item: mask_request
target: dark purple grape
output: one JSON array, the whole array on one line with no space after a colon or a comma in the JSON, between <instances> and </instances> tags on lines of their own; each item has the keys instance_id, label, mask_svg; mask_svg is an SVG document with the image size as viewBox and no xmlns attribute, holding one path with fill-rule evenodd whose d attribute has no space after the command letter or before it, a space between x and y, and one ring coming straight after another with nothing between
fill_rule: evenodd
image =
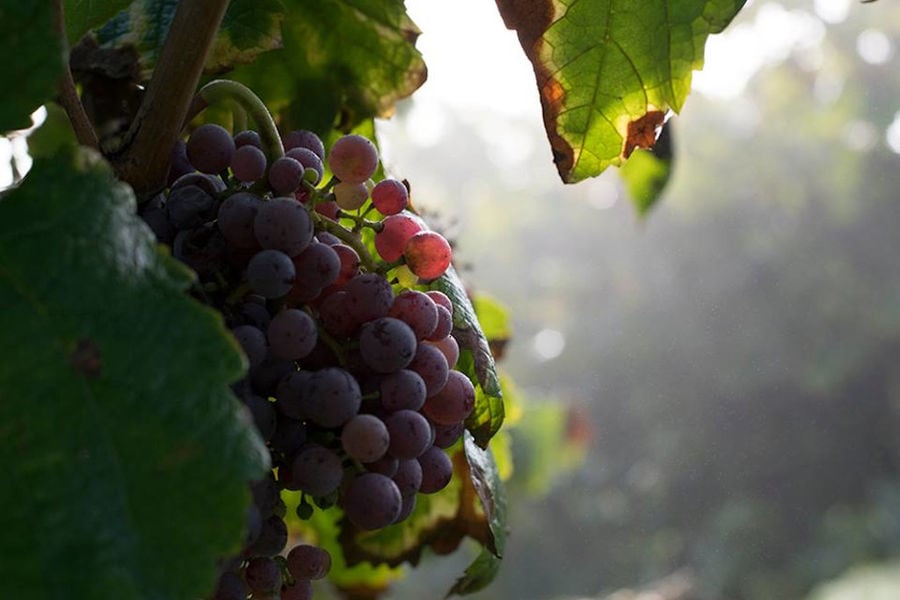
<instances>
[{"instance_id":1,"label":"dark purple grape","mask_svg":"<svg viewBox=\"0 0 900 600\"><path fill-rule=\"evenodd\" d=\"M283 156L274 161L271 166L268 173L268 182L274 192L279 195L293 194L300 186L304 176L304 168L299 161L291 157Z\"/></svg>"},{"instance_id":2,"label":"dark purple grape","mask_svg":"<svg viewBox=\"0 0 900 600\"><path fill-rule=\"evenodd\" d=\"M473 385L466 375L458 371L451 370L448 375L447 383L438 393L428 398L422 408L422 412L435 424L451 425L464 420L473 411L475 400L475 391Z\"/></svg>"},{"instance_id":3,"label":"dark purple grape","mask_svg":"<svg viewBox=\"0 0 900 600\"><path fill-rule=\"evenodd\" d=\"M290 373L295 371L296 367L292 361L287 360L276 357L270 353L266 357L259 366L251 369L249 373L251 383L254 391L260 395L268 396L273 394L279 382Z\"/></svg>"},{"instance_id":4,"label":"dark purple grape","mask_svg":"<svg viewBox=\"0 0 900 600\"><path fill-rule=\"evenodd\" d=\"M278 298L288 293L293 285L295 277L295 269L290 257L281 251L272 249L266 249L255 254L250 260L247 267L247 278L250 288L256 293L266 298Z\"/></svg>"},{"instance_id":5,"label":"dark purple grape","mask_svg":"<svg viewBox=\"0 0 900 600\"><path fill-rule=\"evenodd\" d=\"M281 600L312 600L313 594L312 584L310 580L295 579L294 585L284 585L281 590L280 596Z\"/></svg>"},{"instance_id":6,"label":"dark purple grape","mask_svg":"<svg viewBox=\"0 0 900 600\"><path fill-rule=\"evenodd\" d=\"M251 483L250 487L254 506L258 508L261 515L266 519L274 513L274 508L279 498L279 492L274 477L270 474L265 477L257 481Z\"/></svg>"},{"instance_id":7,"label":"dark purple grape","mask_svg":"<svg viewBox=\"0 0 900 600\"><path fill-rule=\"evenodd\" d=\"M234 136L235 147L238 148L248 145L262 149L262 142L260 136L256 131L249 130L245 130L238 133Z\"/></svg>"},{"instance_id":8,"label":"dark purple grape","mask_svg":"<svg viewBox=\"0 0 900 600\"><path fill-rule=\"evenodd\" d=\"M220 177L210 174L191 172L180 177L171 184L171 191L185 186L192 185L199 187L212 196L216 196L227 189L225 182Z\"/></svg>"},{"instance_id":9,"label":"dark purple grape","mask_svg":"<svg viewBox=\"0 0 900 600\"><path fill-rule=\"evenodd\" d=\"M254 220L254 230L257 240L263 248L279 250L292 257L296 256L306 248L312 241L314 232L313 223L307 209L293 198L279 197L263 203L259 209Z\"/></svg>"},{"instance_id":10,"label":"dark purple grape","mask_svg":"<svg viewBox=\"0 0 900 600\"><path fill-rule=\"evenodd\" d=\"M315 372L304 387L302 400L304 412L312 422L322 427L329 428L341 426L358 413L361 402L361 392L356 379L350 372L338 367L329 367Z\"/></svg>"},{"instance_id":11,"label":"dark purple grape","mask_svg":"<svg viewBox=\"0 0 900 600\"><path fill-rule=\"evenodd\" d=\"M406 367L412 360L415 354L417 345L415 335L410 327L401 320L391 317L382 317L363 325L359 337L359 348L363 361L373 370L380 373L390 373Z\"/></svg>"},{"instance_id":12,"label":"dark purple grape","mask_svg":"<svg viewBox=\"0 0 900 600\"><path fill-rule=\"evenodd\" d=\"M318 289L331 285L338 277L341 267L341 262L337 253L331 246L317 242L313 242L293 259L296 272L296 287Z\"/></svg>"},{"instance_id":13,"label":"dark purple grape","mask_svg":"<svg viewBox=\"0 0 900 600\"><path fill-rule=\"evenodd\" d=\"M272 557L253 557L249 560L244 572L245 581L252 592L256 595L270 594L281 588L282 582L282 577L280 565Z\"/></svg>"},{"instance_id":14,"label":"dark purple grape","mask_svg":"<svg viewBox=\"0 0 900 600\"><path fill-rule=\"evenodd\" d=\"M176 230L170 220L166 210L165 205L161 203L148 202L140 208L139 214L141 218L150 228L153 232L158 242L166 244L171 244L176 234Z\"/></svg>"},{"instance_id":15,"label":"dark purple grape","mask_svg":"<svg viewBox=\"0 0 900 600\"><path fill-rule=\"evenodd\" d=\"M417 346L415 356L407 367L421 376L426 386L426 397L436 394L445 386L449 373L449 367L446 359L439 349L427 343L422 343Z\"/></svg>"},{"instance_id":16,"label":"dark purple grape","mask_svg":"<svg viewBox=\"0 0 900 600\"><path fill-rule=\"evenodd\" d=\"M429 290L425 292L437 305L442 306L448 310L452 317L453 310L453 306L452 302L448 296L444 293L438 290Z\"/></svg>"},{"instance_id":17,"label":"dark purple grape","mask_svg":"<svg viewBox=\"0 0 900 600\"><path fill-rule=\"evenodd\" d=\"M328 155L328 164L335 176L343 182L354 183L363 183L375 173L378 163L378 157L377 150L371 141L360 135L353 134L340 137L332 146Z\"/></svg>"},{"instance_id":18,"label":"dark purple grape","mask_svg":"<svg viewBox=\"0 0 900 600\"><path fill-rule=\"evenodd\" d=\"M232 156L230 166L235 178L242 182L248 183L256 181L260 179L265 175L267 164L267 160L265 155L261 149L251 145L245 145L236 149Z\"/></svg>"},{"instance_id":19,"label":"dark purple grape","mask_svg":"<svg viewBox=\"0 0 900 600\"><path fill-rule=\"evenodd\" d=\"M405 409L412 410L419 410L425 402L427 391L426 383L418 373L409 369L401 369L384 376L380 382L379 389L381 397L381 406L389 412Z\"/></svg>"},{"instance_id":20,"label":"dark purple grape","mask_svg":"<svg viewBox=\"0 0 900 600\"><path fill-rule=\"evenodd\" d=\"M343 477L343 469L340 458L332 451L322 446L310 443L298 452L291 466L291 475L292 489L298 489L312 496L317 497L325 496L335 491L340 484Z\"/></svg>"},{"instance_id":21,"label":"dark purple grape","mask_svg":"<svg viewBox=\"0 0 900 600\"><path fill-rule=\"evenodd\" d=\"M345 423L341 432L341 443L344 450L349 456L364 463L371 463L384 456L388 449L390 440L387 428L382 420L372 414L358 414Z\"/></svg>"},{"instance_id":22,"label":"dark purple grape","mask_svg":"<svg viewBox=\"0 0 900 600\"><path fill-rule=\"evenodd\" d=\"M277 409L285 415L293 419L303 420L308 417L304 409L304 398L307 393L306 387L308 386L313 373L309 371L291 371L278 382L275 393Z\"/></svg>"},{"instance_id":23,"label":"dark purple grape","mask_svg":"<svg viewBox=\"0 0 900 600\"><path fill-rule=\"evenodd\" d=\"M375 236L375 247L380 257L388 262L394 262L402 257L409 241L423 229L421 223L406 212L389 216L382 221L383 227Z\"/></svg>"},{"instance_id":24,"label":"dark purple grape","mask_svg":"<svg viewBox=\"0 0 900 600\"><path fill-rule=\"evenodd\" d=\"M406 496L402 496L402 504L400 512L394 521L394 523L398 523L407 519L415 509L417 500L417 496L413 494Z\"/></svg>"},{"instance_id":25,"label":"dark purple grape","mask_svg":"<svg viewBox=\"0 0 900 600\"><path fill-rule=\"evenodd\" d=\"M327 245L332 246L337 245L343 243L338 237L333 234L326 231L321 231L316 233L316 239L320 242Z\"/></svg>"},{"instance_id":26,"label":"dark purple grape","mask_svg":"<svg viewBox=\"0 0 900 600\"><path fill-rule=\"evenodd\" d=\"M242 325L232 329L232 333L236 338L248 360L249 365L252 369L262 363L268 353L266 338L262 331L251 325Z\"/></svg>"},{"instance_id":27,"label":"dark purple grape","mask_svg":"<svg viewBox=\"0 0 900 600\"><path fill-rule=\"evenodd\" d=\"M434 424L434 445L440 448L447 448L453 445L462 436L465 426L463 422L448 425Z\"/></svg>"},{"instance_id":28,"label":"dark purple grape","mask_svg":"<svg viewBox=\"0 0 900 600\"><path fill-rule=\"evenodd\" d=\"M418 492L429 494L439 491L445 487L449 483L452 478L453 469L452 462L445 452L437 447L431 446L417 459L422 467L422 482Z\"/></svg>"},{"instance_id":29,"label":"dark purple grape","mask_svg":"<svg viewBox=\"0 0 900 600\"><path fill-rule=\"evenodd\" d=\"M386 316L394 298L393 290L389 282L382 276L376 273L365 273L353 277L343 289L349 294L347 304L350 314L360 323L377 319Z\"/></svg>"},{"instance_id":30,"label":"dark purple grape","mask_svg":"<svg viewBox=\"0 0 900 600\"><path fill-rule=\"evenodd\" d=\"M392 478L400 491L402 496L405 497L417 493L422 482L422 468L419 462L415 458L399 460L398 470Z\"/></svg>"},{"instance_id":31,"label":"dark purple grape","mask_svg":"<svg viewBox=\"0 0 900 600\"><path fill-rule=\"evenodd\" d=\"M172 190L167 198L166 209L170 221L177 230L184 230L196 227L211 219L217 208L215 198L198 186L192 185L186 185Z\"/></svg>"},{"instance_id":32,"label":"dark purple grape","mask_svg":"<svg viewBox=\"0 0 900 600\"><path fill-rule=\"evenodd\" d=\"M300 544L290 550L286 558L287 569L295 579L310 580L317 580L323 578L331 569L331 556L326 550L312 545Z\"/></svg>"},{"instance_id":33,"label":"dark purple grape","mask_svg":"<svg viewBox=\"0 0 900 600\"><path fill-rule=\"evenodd\" d=\"M233 138L227 130L216 124L207 123L200 126L192 132L188 140L186 148L187 156L193 166L200 172L213 174L219 173L228 168L235 148L235 143Z\"/></svg>"},{"instance_id":34,"label":"dark purple grape","mask_svg":"<svg viewBox=\"0 0 900 600\"><path fill-rule=\"evenodd\" d=\"M238 572L229 570L223 573L219 578L212 600L245 600L249 593L249 589L241 576Z\"/></svg>"},{"instance_id":35,"label":"dark purple grape","mask_svg":"<svg viewBox=\"0 0 900 600\"><path fill-rule=\"evenodd\" d=\"M436 304L427 294L416 290L406 290L396 296L391 307L388 312L388 316L400 319L409 325L414 332L418 340L422 340L433 333L438 323L438 312Z\"/></svg>"},{"instance_id":36,"label":"dark purple grape","mask_svg":"<svg viewBox=\"0 0 900 600\"><path fill-rule=\"evenodd\" d=\"M273 317L266 335L272 352L276 356L287 359L296 360L304 357L310 353L315 346L317 339L316 322L305 312L298 309L289 308L282 311Z\"/></svg>"},{"instance_id":37,"label":"dark purple grape","mask_svg":"<svg viewBox=\"0 0 900 600\"><path fill-rule=\"evenodd\" d=\"M173 182L183 175L194 172L194 168L187 157L186 144L184 140L178 139L174 145L170 154L169 167L167 178L167 184L171 186Z\"/></svg>"},{"instance_id":38,"label":"dark purple grape","mask_svg":"<svg viewBox=\"0 0 900 600\"><path fill-rule=\"evenodd\" d=\"M410 410L401 410L385 416L384 421L390 436L389 453L399 459L410 459L418 457L432 442L432 431L427 419L418 412Z\"/></svg>"},{"instance_id":39,"label":"dark purple grape","mask_svg":"<svg viewBox=\"0 0 900 600\"><path fill-rule=\"evenodd\" d=\"M261 531L256 541L245 549L244 553L247 557L262 556L270 557L279 554L286 545L288 536L287 526L282 518L273 515L263 521Z\"/></svg>"},{"instance_id":40,"label":"dark purple grape","mask_svg":"<svg viewBox=\"0 0 900 600\"><path fill-rule=\"evenodd\" d=\"M269 440L275 431L277 417L273 404L266 399L254 394L250 394L242 398L242 400L249 410L251 414L253 421L263 440Z\"/></svg>"},{"instance_id":41,"label":"dark purple grape","mask_svg":"<svg viewBox=\"0 0 900 600\"><path fill-rule=\"evenodd\" d=\"M247 192L239 192L231 195L222 202L218 210L218 226L221 232L231 245L240 248L253 248L259 246L254 230L254 221L259 210L264 203L257 195Z\"/></svg>"},{"instance_id":42,"label":"dark purple grape","mask_svg":"<svg viewBox=\"0 0 900 600\"><path fill-rule=\"evenodd\" d=\"M285 135L283 139L283 144L285 151L300 147L308 149L312 151L323 161L325 160L325 152L324 145L320 137L312 131L306 130L294 130Z\"/></svg>"},{"instance_id":43,"label":"dark purple grape","mask_svg":"<svg viewBox=\"0 0 900 600\"><path fill-rule=\"evenodd\" d=\"M452 335L448 335L445 337L436 341L426 341L419 345L425 345L432 346L438 349L445 357L449 368L453 368L456 364L459 358L460 352L458 343Z\"/></svg>"},{"instance_id":44,"label":"dark purple grape","mask_svg":"<svg viewBox=\"0 0 900 600\"><path fill-rule=\"evenodd\" d=\"M425 340L432 341L439 341L449 336L453 328L452 313L442 305L437 304L436 306L438 315L438 323L431 335L427 336Z\"/></svg>"},{"instance_id":45,"label":"dark purple grape","mask_svg":"<svg viewBox=\"0 0 900 600\"><path fill-rule=\"evenodd\" d=\"M397 458L390 455L386 455L381 458L372 462L363 464L367 471L381 474L391 478L397 471L399 466L399 461Z\"/></svg>"},{"instance_id":46,"label":"dark purple grape","mask_svg":"<svg viewBox=\"0 0 900 600\"><path fill-rule=\"evenodd\" d=\"M351 315L348 308L349 298L349 294L345 291L337 291L326 297L319 306L319 317L325 330L333 336L340 338L350 337L356 330L359 324L356 318Z\"/></svg>"},{"instance_id":47,"label":"dark purple grape","mask_svg":"<svg viewBox=\"0 0 900 600\"><path fill-rule=\"evenodd\" d=\"M334 283L337 285L343 285L359 274L360 259L359 256L353 248L344 244L332 245L333 250L337 253L341 263L340 271L338 277Z\"/></svg>"},{"instance_id":48,"label":"dark purple grape","mask_svg":"<svg viewBox=\"0 0 900 600\"><path fill-rule=\"evenodd\" d=\"M383 528L392 523L400 513L402 506L402 498L396 485L390 478L377 473L367 472L359 475L351 482L342 495L341 504L348 519L358 528L366 530L374 530Z\"/></svg>"},{"instance_id":49,"label":"dark purple grape","mask_svg":"<svg viewBox=\"0 0 900 600\"><path fill-rule=\"evenodd\" d=\"M385 179L374 186L371 193L372 201L376 209L383 215L387 216L397 214L408 207L408 191L404 184L399 181L392 179Z\"/></svg>"},{"instance_id":50,"label":"dark purple grape","mask_svg":"<svg viewBox=\"0 0 900 600\"><path fill-rule=\"evenodd\" d=\"M276 427L275 431L269 441L271 448L276 452L289 456L293 455L307 442L307 430L305 424L300 420L294 419L282 414L278 415Z\"/></svg>"},{"instance_id":51,"label":"dark purple grape","mask_svg":"<svg viewBox=\"0 0 900 600\"><path fill-rule=\"evenodd\" d=\"M298 147L287 151L285 155L298 161L303 167L305 171L304 177L311 183L315 185L320 182L324 174L324 166L322 161L316 153L308 148ZM310 171L314 174L310 177Z\"/></svg>"}]
</instances>

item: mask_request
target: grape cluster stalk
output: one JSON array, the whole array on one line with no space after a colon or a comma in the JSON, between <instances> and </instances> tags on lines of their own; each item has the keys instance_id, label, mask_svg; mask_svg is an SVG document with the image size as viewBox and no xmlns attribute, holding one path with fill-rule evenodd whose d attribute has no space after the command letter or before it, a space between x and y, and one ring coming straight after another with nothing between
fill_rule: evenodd
<instances>
[{"instance_id":1,"label":"grape cluster stalk","mask_svg":"<svg viewBox=\"0 0 900 600\"><path fill-rule=\"evenodd\" d=\"M231 132L216 124L203 124L173 149L167 190L143 206L139 212L161 242L197 273L196 295L223 314L249 365L247 376L233 386L271 454L272 472L254 484L242 551L224 563L213 600L277 598L295 600L311 598L311 581L327 575L332 558L322 548L302 543L286 551L288 536L282 491L300 491L298 517L308 519L315 510L337 505L344 513L347 527L375 531L406 519L414 509L418 495L438 492L450 482L454 468L445 450L458 441L475 403L475 389L467 376L454 369L460 353L452 332L454 306L446 295L423 285L442 275L451 263L451 245L411 210L407 185L390 177L372 182L380 161L374 143L359 135L343 135L327 151L317 134L301 129L282 136L284 156L268 156L256 131Z\"/></svg>"}]
</instances>

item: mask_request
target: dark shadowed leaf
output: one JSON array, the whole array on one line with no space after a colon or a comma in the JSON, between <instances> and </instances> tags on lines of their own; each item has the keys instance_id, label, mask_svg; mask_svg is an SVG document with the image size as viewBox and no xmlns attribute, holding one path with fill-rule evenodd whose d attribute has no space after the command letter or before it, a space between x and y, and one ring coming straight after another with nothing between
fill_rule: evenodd
<instances>
[{"instance_id":1,"label":"dark shadowed leaf","mask_svg":"<svg viewBox=\"0 0 900 600\"><path fill-rule=\"evenodd\" d=\"M184 291L190 280L189 272L157 248L150 230L135 217L135 199L129 187L115 181L108 167L92 152L69 150L51 159L37 161L22 185L0 199L0 344L9 351L0 365L0 466L5 476L0 491L0 577L17 598L199 598L209 593L217 575L217 560L240 550L249 492L246 483L263 475L268 457L245 412L226 385L242 374L241 355L219 316L190 299Z\"/></svg>"}]
</instances>

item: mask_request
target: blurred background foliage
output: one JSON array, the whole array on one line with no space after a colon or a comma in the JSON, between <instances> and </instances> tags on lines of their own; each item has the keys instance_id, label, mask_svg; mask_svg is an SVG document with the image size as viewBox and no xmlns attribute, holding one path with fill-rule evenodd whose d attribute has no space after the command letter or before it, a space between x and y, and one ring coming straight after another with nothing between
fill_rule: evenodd
<instances>
[{"instance_id":1,"label":"blurred background foliage","mask_svg":"<svg viewBox=\"0 0 900 600\"><path fill-rule=\"evenodd\" d=\"M673 174L659 204L640 219L614 172L565 190L555 180L540 125L529 117L466 108L442 110L436 135L424 136L416 96L380 131L391 168L411 180L417 205L436 212L455 236L467 281L510 307L510 339L502 365L517 385L521 414L510 429L515 466L510 485L511 533L499 578L478 599L638 598L641 590L655 590L653 598L766 600L861 598L865 586L889 586L884 598L900 598L896 557L900 556L900 69L900 6L885 0L867 5L836 0L751 3L724 34L738 39L763 25L794 32L794 41L763 59L739 94L692 94L682 114L672 119L675 153ZM392 594L394 598L426 597L458 571L452 560L424 566Z\"/></svg>"}]
</instances>

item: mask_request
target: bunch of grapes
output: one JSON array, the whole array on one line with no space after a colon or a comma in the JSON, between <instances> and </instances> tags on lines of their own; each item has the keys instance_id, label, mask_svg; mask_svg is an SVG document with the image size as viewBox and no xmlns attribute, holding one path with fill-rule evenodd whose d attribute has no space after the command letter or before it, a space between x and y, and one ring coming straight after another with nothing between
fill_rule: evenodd
<instances>
[{"instance_id":1,"label":"bunch of grapes","mask_svg":"<svg viewBox=\"0 0 900 600\"><path fill-rule=\"evenodd\" d=\"M298 129L282 137L285 154L270 161L256 132L231 133L216 124L205 124L196 129L173 153L168 189L140 211L161 242L171 245L173 254L198 273L197 295L223 313L249 364L248 376L234 386L271 454L273 470L269 477L254 484L244 549L224 568L214 599L279 597L292 600L311 597L310 581L325 576L331 561L326 551L302 543L284 554L288 539L282 490L300 491L299 516L307 519L317 507L340 506L350 527L374 531L406 519L414 509L417 495L438 492L450 482L454 468L445 450L459 440L475 401L475 389L467 376L454 369L460 350L451 334L454 307L446 295L420 285L442 275L451 263L450 244L438 233L428 230L410 207L407 186L391 178L373 183L379 160L374 144L360 135L345 135L327 151L313 132ZM333 175L325 182L326 164Z\"/></svg>"}]
</instances>

